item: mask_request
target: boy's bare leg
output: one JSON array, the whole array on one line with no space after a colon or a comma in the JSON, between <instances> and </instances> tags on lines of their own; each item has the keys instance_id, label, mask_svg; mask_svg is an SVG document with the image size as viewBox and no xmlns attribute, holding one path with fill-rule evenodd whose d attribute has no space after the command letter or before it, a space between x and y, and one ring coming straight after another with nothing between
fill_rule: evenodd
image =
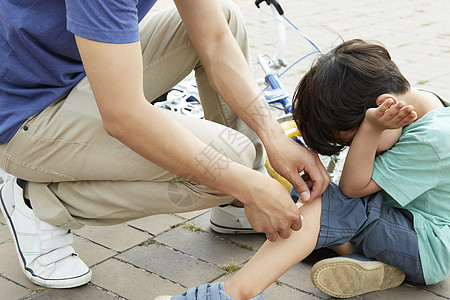
<instances>
[{"instance_id":1,"label":"boy's bare leg","mask_svg":"<svg viewBox=\"0 0 450 300\"><path fill-rule=\"evenodd\" d=\"M303 217L302 224L302 228L298 231L293 231L291 237L287 239L278 239L274 242L266 241L263 245L244 267L225 283L225 290L228 295L234 299L248 299L257 295L265 289L293 266L302 260L312 252L316 246L320 230L322 199L323 198L319 197L306 204L302 205L299 209Z\"/></svg>"},{"instance_id":2,"label":"boy's bare leg","mask_svg":"<svg viewBox=\"0 0 450 300\"><path fill-rule=\"evenodd\" d=\"M355 252L355 248L354 245L349 242L347 242L339 246L333 248L332 250L336 253L341 256L345 256L351 254Z\"/></svg>"}]
</instances>

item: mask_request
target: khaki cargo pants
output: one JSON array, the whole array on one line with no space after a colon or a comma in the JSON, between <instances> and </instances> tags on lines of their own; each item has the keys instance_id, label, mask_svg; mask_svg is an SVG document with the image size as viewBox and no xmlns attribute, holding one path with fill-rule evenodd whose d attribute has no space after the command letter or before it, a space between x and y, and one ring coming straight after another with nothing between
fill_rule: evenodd
<instances>
[{"instance_id":1,"label":"khaki cargo pants","mask_svg":"<svg viewBox=\"0 0 450 300\"><path fill-rule=\"evenodd\" d=\"M56 226L75 229L85 225L110 225L155 214L194 211L234 201L230 196L176 176L141 157L105 132L88 80L84 77L67 96L57 101L40 113L28 119L9 143L0 146L0 167L10 174L29 181L28 189L34 211L40 219ZM216 149L231 159L249 167L264 172L265 152L260 141L224 102L210 86L204 70L174 8L152 12L140 23L144 68L144 87L147 99L151 101L167 91L194 70L206 119L211 121L202 120L162 111L170 114L207 145ZM223 10L230 27L246 57L249 57L247 39L243 18L237 7L232 2L222 2ZM206 149L198 161L205 169L214 168L214 158ZM181 147L174 139L173 147Z\"/></svg>"}]
</instances>

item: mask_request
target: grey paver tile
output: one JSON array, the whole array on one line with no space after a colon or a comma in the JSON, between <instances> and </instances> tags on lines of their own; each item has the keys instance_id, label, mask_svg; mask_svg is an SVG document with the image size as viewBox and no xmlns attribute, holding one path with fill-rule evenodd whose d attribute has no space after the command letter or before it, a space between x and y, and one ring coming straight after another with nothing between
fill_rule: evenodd
<instances>
[{"instance_id":1,"label":"grey paver tile","mask_svg":"<svg viewBox=\"0 0 450 300\"><path fill-rule=\"evenodd\" d=\"M79 230L75 230L74 233L83 237L112 249L116 251L123 251L141 243L151 237L148 233L143 232L126 225L127 224L118 224L120 225L108 226L85 226Z\"/></svg>"},{"instance_id":2,"label":"grey paver tile","mask_svg":"<svg viewBox=\"0 0 450 300\"><path fill-rule=\"evenodd\" d=\"M231 273L226 274L218 278L214 281L211 283L220 282L224 282L228 280L235 272L231 272Z\"/></svg>"},{"instance_id":3,"label":"grey paver tile","mask_svg":"<svg viewBox=\"0 0 450 300\"><path fill-rule=\"evenodd\" d=\"M223 234L217 233L212 230L210 226L210 212L202 215L196 218L191 220L191 222L187 222L187 224L193 223L209 233L219 237L219 238L231 241L244 248L252 248L256 251L264 243L266 239L264 234L241 234L237 235L233 234Z\"/></svg>"},{"instance_id":4,"label":"grey paver tile","mask_svg":"<svg viewBox=\"0 0 450 300\"><path fill-rule=\"evenodd\" d=\"M115 259L109 259L93 268L93 274L92 283L123 297L130 299L152 299L159 295L176 295L181 293L186 289L181 286L170 282L170 281L149 273L144 270L135 267Z\"/></svg>"},{"instance_id":5,"label":"grey paver tile","mask_svg":"<svg viewBox=\"0 0 450 300\"><path fill-rule=\"evenodd\" d=\"M116 296L111 294L92 285L88 284L81 287L74 288L70 289L47 289L43 290L32 296L30 298L34 300L69 300L90 299L101 300L114 299L118 299Z\"/></svg>"},{"instance_id":6,"label":"grey paver tile","mask_svg":"<svg viewBox=\"0 0 450 300\"><path fill-rule=\"evenodd\" d=\"M264 293L264 300L279 300L281 299L286 300L312 300L318 298L312 295L295 289L286 285L274 283L268 287Z\"/></svg>"},{"instance_id":7,"label":"grey paver tile","mask_svg":"<svg viewBox=\"0 0 450 300\"><path fill-rule=\"evenodd\" d=\"M139 246L129 250L117 256L120 259L168 279L181 284L186 287L190 287L211 281L224 274L223 270L219 269L217 265L209 264L175 250L157 243L146 246Z\"/></svg>"},{"instance_id":8,"label":"grey paver tile","mask_svg":"<svg viewBox=\"0 0 450 300\"><path fill-rule=\"evenodd\" d=\"M21 268L19 262L13 242L12 241L0 244L0 257L1 255L0 264L0 273L5 277L31 290L36 290L40 287L34 284L26 277Z\"/></svg>"},{"instance_id":9,"label":"grey paver tile","mask_svg":"<svg viewBox=\"0 0 450 300\"><path fill-rule=\"evenodd\" d=\"M81 237L75 236L74 239L73 247L78 254L81 259L90 267L104 260L117 254L117 252L106 248L92 242Z\"/></svg>"},{"instance_id":10,"label":"grey paver tile","mask_svg":"<svg viewBox=\"0 0 450 300\"><path fill-rule=\"evenodd\" d=\"M130 225L146 231L154 235L157 235L169 229L171 225L174 225L185 221L186 220L178 216L169 214L163 214L161 215L156 215L143 218L127 222Z\"/></svg>"},{"instance_id":11,"label":"grey paver tile","mask_svg":"<svg viewBox=\"0 0 450 300\"><path fill-rule=\"evenodd\" d=\"M175 214L175 215L183 218L189 220L194 218L205 213L206 212L210 210L211 209L206 209L204 210L195 211L191 212L179 213Z\"/></svg>"},{"instance_id":12,"label":"grey paver tile","mask_svg":"<svg viewBox=\"0 0 450 300\"><path fill-rule=\"evenodd\" d=\"M27 289L12 282L4 278L0 277L0 298L3 299L18 299L28 295L32 292L28 290Z\"/></svg>"},{"instance_id":13,"label":"grey paver tile","mask_svg":"<svg viewBox=\"0 0 450 300\"><path fill-rule=\"evenodd\" d=\"M264 234L238 234L240 235L225 234L213 233L217 236L223 239L225 239L231 241L235 243L240 247L245 248L243 249L253 250L253 255L259 249L266 240L266 238Z\"/></svg>"},{"instance_id":14,"label":"grey paver tile","mask_svg":"<svg viewBox=\"0 0 450 300\"><path fill-rule=\"evenodd\" d=\"M450 277L446 277L448 278L444 280L439 283L433 285L425 286L421 285L417 285L417 287L424 290L429 291L437 295L450 299Z\"/></svg>"},{"instance_id":15,"label":"grey paver tile","mask_svg":"<svg viewBox=\"0 0 450 300\"><path fill-rule=\"evenodd\" d=\"M186 224L194 224L199 227L203 230L210 233L214 233L213 232L210 227L210 221L209 223L211 212L209 211L205 213L194 218L193 218L186 222Z\"/></svg>"},{"instance_id":16,"label":"grey paver tile","mask_svg":"<svg viewBox=\"0 0 450 300\"><path fill-rule=\"evenodd\" d=\"M327 1L321 0L312 2L304 1L283 1L282 4L287 17L296 24L325 50L338 39L338 35L348 38L360 37L371 40L378 40L385 44L391 52L402 44L404 46L393 56L402 70L402 66L397 60L406 56L422 62L421 68L426 66L422 59L436 53L435 47L442 44L442 37L448 36L450 25L449 17L442 13L441 7L449 4L441 0L430 5L416 0L413 6L407 1L379 1L375 2L371 1L339 1L339 5L335 5ZM249 20L248 24L249 35L252 45L252 49L261 49L261 44L269 42L265 35L258 34L263 26L266 31L271 31L269 23L256 22L260 16L252 11L251 3L238 4L246 9L243 16ZM302 38L288 27L287 32L288 41L286 51L286 58L292 53L298 58L305 48L301 42ZM288 90L292 91L295 85L285 85ZM440 63L444 65L447 60L441 58ZM435 68L426 72L436 72ZM411 78L414 82L421 79ZM273 41L272 46L277 42ZM385 22L380 20L390 20ZM437 68L441 70L445 68Z\"/></svg>"},{"instance_id":17,"label":"grey paver tile","mask_svg":"<svg viewBox=\"0 0 450 300\"><path fill-rule=\"evenodd\" d=\"M249 251L229 242L220 239L214 236L204 232L193 232L188 229L179 227L175 229L154 238L159 242L209 262L220 265L225 264L240 264L248 260L254 252Z\"/></svg>"},{"instance_id":18,"label":"grey paver tile","mask_svg":"<svg viewBox=\"0 0 450 300\"><path fill-rule=\"evenodd\" d=\"M9 228L8 229L7 225L0 224L0 244L5 242L9 240L13 241L12 240L12 237L10 233Z\"/></svg>"},{"instance_id":19,"label":"grey paver tile","mask_svg":"<svg viewBox=\"0 0 450 300\"><path fill-rule=\"evenodd\" d=\"M443 298L427 292L423 290L418 289L413 286L403 284L399 286L399 287L382 291L379 291L366 294L363 297L368 300L382 299L399 300L406 300L404 299L413 300L424 300L422 299L431 300L442 300Z\"/></svg>"},{"instance_id":20,"label":"grey paver tile","mask_svg":"<svg viewBox=\"0 0 450 300\"><path fill-rule=\"evenodd\" d=\"M310 279L310 273L311 265L307 264L303 262L300 262L290 269L290 270L280 277L279 281L284 284L287 284L293 287L320 297L326 299L331 299L331 297L323 293L316 288L315 287Z\"/></svg>"},{"instance_id":21,"label":"grey paver tile","mask_svg":"<svg viewBox=\"0 0 450 300\"><path fill-rule=\"evenodd\" d=\"M0 213L0 223L2 224L6 224L6 222L4 217L2 213Z\"/></svg>"}]
</instances>

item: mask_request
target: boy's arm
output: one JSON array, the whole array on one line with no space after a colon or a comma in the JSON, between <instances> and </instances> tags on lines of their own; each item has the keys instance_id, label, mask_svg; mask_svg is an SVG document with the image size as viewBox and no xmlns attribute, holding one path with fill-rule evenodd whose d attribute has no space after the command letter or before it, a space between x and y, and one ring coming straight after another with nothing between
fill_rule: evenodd
<instances>
[{"instance_id":1,"label":"boy's arm","mask_svg":"<svg viewBox=\"0 0 450 300\"><path fill-rule=\"evenodd\" d=\"M394 129L403 127L411 123L417 118L417 114L413 110L412 106L405 106L404 102L395 103L394 99L388 99L377 108L372 108L367 110L365 118L353 139L349 150L340 181L340 187L343 194L350 198L362 197L373 193L381 189L376 182L372 180L372 175L377 149L384 131L388 129Z\"/></svg>"}]
</instances>

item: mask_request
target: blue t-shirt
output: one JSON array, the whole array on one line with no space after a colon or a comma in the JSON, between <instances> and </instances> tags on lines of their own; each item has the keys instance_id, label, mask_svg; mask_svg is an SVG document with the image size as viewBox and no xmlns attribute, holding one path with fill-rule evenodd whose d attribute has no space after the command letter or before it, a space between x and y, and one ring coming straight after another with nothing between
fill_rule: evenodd
<instances>
[{"instance_id":1,"label":"blue t-shirt","mask_svg":"<svg viewBox=\"0 0 450 300\"><path fill-rule=\"evenodd\" d=\"M154 4L156 0L36 0L0 0L0 145L9 141L27 118L41 111L66 93L84 77L85 73L75 41L74 34L96 41L111 43L127 43L139 41L139 32L138 23L144 17Z\"/></svg>"}]
</instances>

